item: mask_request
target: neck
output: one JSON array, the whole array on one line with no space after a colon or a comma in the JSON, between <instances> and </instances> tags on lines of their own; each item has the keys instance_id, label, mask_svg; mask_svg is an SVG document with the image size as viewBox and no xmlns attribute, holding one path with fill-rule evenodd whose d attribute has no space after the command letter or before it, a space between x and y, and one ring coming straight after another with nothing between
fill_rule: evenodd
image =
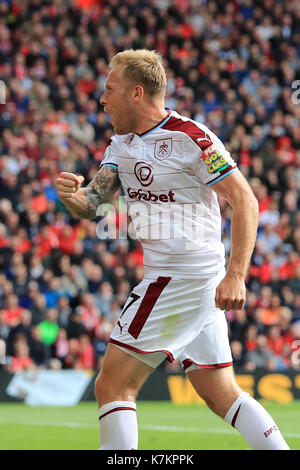
<instances>
[{"instance_id":1,"label":"neck","mask_svg":"<svg viewBox=\"0 0 300 470\"><path fill-rule=\"evenodd\" d=\"M140 112L138 113L138 117L136 125L132 131L138 134L142 134L148 130L151 129L160 123L166 117L168 112L166 110L163 103L156 105L152 103L140 109Z\"/></svg>"}]
</instances>

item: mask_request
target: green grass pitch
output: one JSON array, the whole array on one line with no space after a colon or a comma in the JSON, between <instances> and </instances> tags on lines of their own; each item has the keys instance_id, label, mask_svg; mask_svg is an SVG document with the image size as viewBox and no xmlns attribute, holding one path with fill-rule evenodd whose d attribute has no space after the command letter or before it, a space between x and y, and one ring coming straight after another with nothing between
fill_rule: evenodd
<instances>
[{"instance_id":1,"label":"green grass pitch","mask_svg":"<svg viewBox=\"0 0 300 470\"><path fill-rule=\"evenodd\" d=\"M74 407L29 407L22 404L0 404L0 450L96 450L99 446L99 433L97 415L97 407L95 403L82 403ZM198 405L175 405L170 402L138 402L139 442L139 450L237 450L250 449L247 444L237 431L211 412L207 407ZM263 403L277 423L291 448L300 450L300 426L299 421L300 401L296 401L290 404Z\"/></svg>"}]
</instances>

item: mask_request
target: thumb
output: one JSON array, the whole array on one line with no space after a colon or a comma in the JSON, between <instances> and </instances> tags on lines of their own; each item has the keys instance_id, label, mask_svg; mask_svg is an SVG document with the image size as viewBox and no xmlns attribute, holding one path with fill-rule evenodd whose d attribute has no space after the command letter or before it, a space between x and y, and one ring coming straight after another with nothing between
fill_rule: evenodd
<instances>
[{"instance_id":1,"label":"thumb","mask_svg":"<svg viewBox=\"0 0 300 470\"><path fill-rule=\"evenodd\" d=\"M78 177L78 184L82 185L81 184L83 183L84 179L84 177L82 175L78 175L77 179Z\"/></svg>"}]
</instances>

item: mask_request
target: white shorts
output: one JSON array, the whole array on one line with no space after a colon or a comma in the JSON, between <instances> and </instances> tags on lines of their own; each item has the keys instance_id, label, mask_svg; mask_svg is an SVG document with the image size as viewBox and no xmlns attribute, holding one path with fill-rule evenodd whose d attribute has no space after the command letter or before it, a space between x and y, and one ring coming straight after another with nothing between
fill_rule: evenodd
<instances>
[{"instance_id":1,"label":"white shorts","mask_svg":"<svg viewBox=\"0 0 300 470\"><path fill-rule=\"evenodd\" d=\"M216 307L214 299L216 288L225 275L225 270L208 279L181 279L160 276L156 278L146 276L139 285L133 289L111 334L110 341L118 347L154 368L158 366L166 358L171 362L178 359L186 372L196 368L217 368L232 365L231 349L229 344L227 323L224 312Z\"/></svg>"}]
</instances>

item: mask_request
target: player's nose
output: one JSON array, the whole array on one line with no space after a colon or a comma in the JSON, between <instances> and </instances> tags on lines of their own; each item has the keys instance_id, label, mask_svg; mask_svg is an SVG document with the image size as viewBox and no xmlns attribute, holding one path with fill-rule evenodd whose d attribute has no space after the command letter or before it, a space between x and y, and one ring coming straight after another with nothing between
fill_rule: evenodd
<instances>
[{"instance_id":1,"label":"player's nose","mask_svg":"<svg viewBox=\"0 0 300 470\"><path fill-rule=\"evenodd\" d=\"M108 103L107 102L105 98L105 93L100 97L99 101L102 106L104 106Z\"/></svg>"}]
</instances>

